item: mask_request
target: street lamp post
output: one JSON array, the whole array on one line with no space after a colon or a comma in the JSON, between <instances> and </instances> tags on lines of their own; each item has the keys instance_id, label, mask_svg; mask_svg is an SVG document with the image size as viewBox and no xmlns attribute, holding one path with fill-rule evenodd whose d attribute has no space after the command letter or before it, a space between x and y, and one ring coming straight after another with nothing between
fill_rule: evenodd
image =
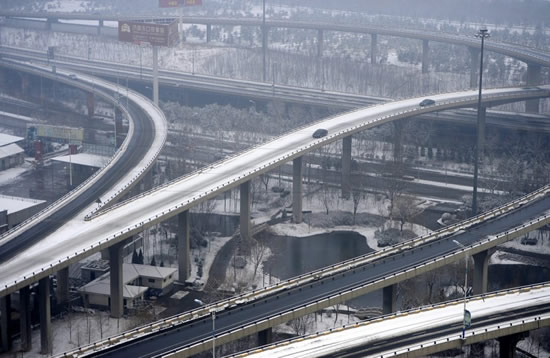
<instances>
[{"instance_id":1,"label":"street lamp post","mask_svg":"<svg viewBox=\"0 0 550 358\"><path fill-rule=\"evenodd\" d=\"M214 358L216 357L215 348L215 325L216 313L216 309L214 308L213 307L210 311L212 318L212 344L212 357ZM194 302L202 306L206 305L205 304L204 302L198 299L194 299Z\"/></svg>"},{"instance_id":2,"label":"street lamp post","mask_svg":"<svg viewBox=\"0 0 550 358\"><path fill-rule=\"evenodd\" d=\"M262 78L265 83L266 80L266 40L267 42L266 35L266 26L265 22L266 18L266 7L265 0L263 0L263 6L262 27L262 54L263 70L263 74Z\"/></svg>"},{"instance_id":3,"label":"street lamp post","mask_svg":"<svg viewBox=\"0 0 550 358\"><path fill-rule=\"evenodd\" d=\"M467 316L469 313L466 309L467 292L468 274L468 256L466 253L465 258L465 279L464 290L463 315L462 339L465 339L465 333L467 321ZM463 249L467 248L462 244L456 240L452 240L455 244Z\"/></svg>"},{"instance_id":4,"label":"street lamp post","mask_svg":"<svg viewBox=\"0 0 550 358\"><path fill-rule=\"evenodd\" d=\"M479 138L480 134L479 130L481 121L481 108L482 90L483 68L484 46L484 40L490 37L489 31L485 28L480 30L475 36L481 39L480 66L479 75L479 92L478 96L477 117L477 141L475 149L474 166L474 181L473 186L472 209L472 216L475 216L477 213L477 197L478 175L479 166L480 148L481 138Z\"/></svg>"}]
</instances>

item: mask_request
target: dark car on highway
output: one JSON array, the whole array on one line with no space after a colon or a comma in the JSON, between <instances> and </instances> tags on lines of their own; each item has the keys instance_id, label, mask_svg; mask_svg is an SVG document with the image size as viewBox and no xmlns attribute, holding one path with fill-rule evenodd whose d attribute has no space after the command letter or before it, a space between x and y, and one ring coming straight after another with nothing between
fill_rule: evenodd
<instances>
[{"instance_id":1,"label":"dark car on highway","mask_svg":"<svg viewBox=\"0 0 550 358\"><path fill-rule=\"evenodd\" d=\"M326 129L320 128L316 130L315 131L312 136L314 138L320 138L325 136L329 133L328 132Z\"/></svg>"},{"instance_id":2,"label":"dark car on highway","mask_svg":"<svg viewBox=\"0 0 550 358\"><path fill-rule=\"evenodd\" d=\"M435 101L431 99L425 99L421 101L419 105L421 107L430 106L435 104Z\"/></svg>"}]
</instances>

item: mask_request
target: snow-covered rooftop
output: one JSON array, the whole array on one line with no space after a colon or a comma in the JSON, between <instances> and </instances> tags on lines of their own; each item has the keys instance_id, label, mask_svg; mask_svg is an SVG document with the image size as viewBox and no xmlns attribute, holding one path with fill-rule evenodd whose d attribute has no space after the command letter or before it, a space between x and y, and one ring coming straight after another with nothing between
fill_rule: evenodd
<instances>
[{"instance_id":1,"label":"snow-covered rooftop","mask_svg":"<svg viewBox=\"0 0 550 358\"><path fill-rule=\"evenodd\" d=\"M6 146L13 143L19 142L24 140L24 138L3 133L0 133L0 147ZM2 113L4 112L0 112L0 114Z\"/></svg>"},{"instance_id":2,"label":"snow-covered rooftop","mask_svg":"<svg viewBox=\"0 0 550 358\"><path fill-rule=\"evenodd\" d=\"M91 167L100 168L104 167L109 161L111 159L108 157L86 153L78 153L78 154L62 156L53 158L52 160L66 163L70 163L80 165Z\"/></svg>"},{"instance_id":3,"label":"snow-covered rooftop","mask_svg":"<svg viewBox=\"0 0 550 358\"><path fill-rule=\"evenodd\" d=\"M148 289L147 287L136 286L127 284L135 281L140 277L163 279L175 274L178 270L176 268L160 267L148 265L132 264L124 263L122 267L123 273L122 271L124 286L124 297L132 298L137 296ZM106 273L95 280L78 289L82 292L106 295L110 295L110 274Z\"/></svg>"},{"instance_id":4,"label":"snow-covered rooftop","mask_svg":"<svg viewBox=\"0 0 550 358\"><path fill-rule=\"evenodd\" d=\"M43 203L46 201L40 200L35 200L26 198L10 196L0 195L0 210L7 210L9 214L14 213Z\"/></svg>"},{"instance_id":5,"label":"snow-covered rooftop","mask_svg":"<svg viewBox=\"0 0 550 358\"><path fill-rule=\"evenodd\" d=\"M7 158L24 152L24 150L16 144L8 144L10 145L0 146L0 159Z\"/></svg>"}]
</instances>

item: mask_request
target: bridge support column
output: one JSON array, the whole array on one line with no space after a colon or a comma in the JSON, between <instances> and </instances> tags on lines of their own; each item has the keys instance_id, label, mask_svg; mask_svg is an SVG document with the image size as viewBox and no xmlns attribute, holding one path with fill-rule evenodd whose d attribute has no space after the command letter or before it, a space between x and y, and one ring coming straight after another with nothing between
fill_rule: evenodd
<instances>
[{"instance_id":1,"label":"bridge support column","mask_svg":"<svg viewBox=\"0 0 550 358\"><path fill-rule=\"evenodd\" d=\"M483 158L484 152L485 131L486 113L486 107L481 107L479 115L477 122L477 141L475 149L474 158L474 181L473 186L472 209L472 216L476 215L478 211L477 199L478 175L480 159Z\"/></svg>"},{"instance_id":2,"label":"bridge support column","mask_svg":"<svg viewBox=\"0 0 550 358\"><path fill-rule=\"evenodd\" d=\"M21 92L23 96L27 96L29 95L30 83L30 78L28 74L22 74L21 77Z\"/></svg>"},{"instance_id":3,"label":"bridge support column","mask_svg":"<svg viewBox=\"0 0 550 358\"><path fill-rule=\"evenodd\" d=\"M246 181L240 185L240 235L243 242L247 242L250 237L250 213L251 209L250 200L250 181Z\"/></svg>"},{"instance_id":4,"label":"bridge support column","mask_svg":"<svg viewBox=\"0 0 550 358\"><path fill-rule=\"evenodd\" d=\"M522 332L498 338L499 344L499 353L500 358L516 358L515 350L517 343L525 338L529 337L529 332Z\"/></svg>"},{"instance_id":5,"label":"bridge support column","mask_svg":"<svg viewBox=\"0 0 550 358\"><path fill-rule=\"evenodd\" d=\"M470 57L470 88L474 89L477 88L478 84L478 71L480 59L480 49L471 47L469 47Z\"/></svg>"},{"instance_id":6,"label":"bridge support column","mask_svg":"<svg viewBox=\"0 0 550 358\"><path fill-rule=\"evenodd\" d=\"M475 295L486 293L488 290L488 266L489 260L491 256L496 250L493 248L478 253L473 255L474 262L473 293Z\"/></svg>"},{"instance_id":7,"label":"bridge support column","mask_svg":"<svg viewBox=\"0 0 550 358\"><path fill-rule=\"evenodd\" d=\"M273 338L272 333L273 332L272 328L268 328L258 332L257 336L258 340L258 345L259 347L267 345L272 343L273 342Z\"/></svg>"},{"instance_id":8,"label":"bridge support column","mask_svg":"<svg viewBox=\"0 0 550 358\"><path fill-rule=\"evenodd\" d=\"M28 285L20 290L20 330L21 342L20 347L22 351L27 352L32 349L32 333L31 316L30 293L30 289Z\"/></svg>"},{"instance_id":9,"label":"bridge support column","mask_svg":"<svg viewBox=\"0 0 550 358\"><path fill-rule=\"evenodd\" d=\"M38 296L39 303L40 328L41 344L41 354L51 354L53 349L52 342L51 319L51 312L50 289L50 281L49 277L46 277L39 280L39 298Z\"/></svg>"},{"instance_id":10,"label":"bridge support column","mask_svg":"<svg viewBox=\"0 0 550 358\"><path fill-rule=\"evenodd\" d=\"M125 240L110 247L109 248L110 281L110 302L111 318L118 318L122 317L124 311L123 292L123 271L122 267L123 261L123 256L122 254Z\"/></svg>"},{"instance_id":11,"label":"bridge support column","mask_svg":"<svg viewBox=\"0 0 550 358\"><path fill-rule=\"evenodd\" d=\"M539 65L528 63L527 74L527 86L533 86L541 84L541 66ZM526 101L526 113L539 113L539 107L540 99L534 99Z\"/></svg>"},{"instance_id":12,"label":"bridge support column","mask_svg":"<svg viewBox=\"0 0 550 358\"><path fill-rule=\"evenodd\" d=\"M158 71L158 46L153 46L152 48L153 60L153 101L157 106L158 104L159 92Z\"/></svg>"},{"instance_id":13,"label":"bridge support column","mask_svg":"<svg viewBox=\"0 0 550 358\"><path fill-rule=\"evenodd\" d=\"M323 53L323 45L324 37L323 30L319 29L318 28L317 41L317 57L320 59L322 57Z\"/></svg>"},{"instance_id":14,"label":"bridge support column","mask_svg":"<svg viewBox=\"0 0 550 358\"><path fill-rule=\"evenodd\" d=\"M123 121L122 114L121 110L117 107L115 107L115 144L116 148L119 148L122 143L124 139L123 130Z\"/></svg>"},{"instance_id":15,"label":"bridge support column","mask_svg":"<svg viewBox=\"0 0 550 358\"><path fill-rule=\"evenodd\" d=\"M423 50L422 55L422 72L423 74L428 73L429 69L429 41L427 40L423 40L423 44L422 49Z\"/></svg>"},{"instance_id":16,"label":"bridge support column","mask_svg":"<svg viewBox=\"0 0 550 358\"><path fill-rule=\"evenodd\" d=\"M57 304L66 304L69 299L69 269L67 266L66 268L59 270L56 275L57 283L56 296Z\"/></svg>"},{"instance_id":17,"label":"bridge support column","mask_svg":"<svg viewBox=\"0 0 550 358\"><path fill-rule=\"evenodd\" d=\"M1 343L0 352L7 352L11 349L12 341L12 331L10 322L11 312L11 295L7 295L0 298L0 325Z\"/></svg>"},{"instance_id":18,"label":"bridge support column","mask_svg":"<svg viewBox=\"0 0 550 358\"><path fill-rule=\"evenodd\" d=\"M104 27L104 20L99 20L98 23L97 35L101 35L103 27Z\"/></svg>"},{"instance_id":19,"label":"bridge support column","mask_svg":"<svg viewBox=\"0 0 550 358\"><path fill-rule=\"evenodd\" d=\"M190 228L190 220L189 211L187 210L178 215L178 229L177 233L178 243L177 250L178 248L178 259L179 281L183 283L189 278L190 274L190 238L189 234Z\"/></svg>"},{"instance_id":20,"label":"bridge support column","mask_svg":"<svg viewBox=\"0 0 550 358\"><path fill-rule=\"evenodd\" d=\"M206 27L206 43L209 43L211 40L211 30L212 26L211 24L207 24Z\"/></svg>"},{"instance_id":21,"label":"bridge support column","mask_svg":"<svg viewBox=\"0 0 550 358\"><path fill-rule=\"evenodd\" d=\"M394 312L397 310L396 303L396 295L397 285L395 284L393 285L387 286L383 288L383 304L382 311L383 309L383 314L389 314Z\"/></svg>"},{"instance_id":22,"label":"bridge support column","mask_svg":"<svg viewBox=\"0 0 550 358\"><path fill-rule=\"evenodd\" d=\"M263 64L262 67L263 71L263 75L262 78L263 82L266 82L267 78L267 65L266 60L267 56L268 44L268 33L269 29L264 24L262 27L262 60Z\"/></svg>"},{"instance_id":23,"label":"bridge support column","mask_svg":"<svg viewBox=\"0 0 550 358\"><path fill-rule=\"evenodd\" d=\"M89 92L87 95L87 103L88 117L93 117L95 112L95 97L93 93Z\"/></svg>"},{"instance_id":24,"label":"bridge support column","mask_svg":"<svg viewBox=\"0 0 550 358\"><path fill-rule=\"evenodd\" d=\"M341 187L342 197L349 200L351 189L351 160L352 140L352 136L350 135L343 138L342 160L342 176Z\"/></svg>"},{"instance_id":25,"label":"bridge support column","mask_svg":"<svg viewBox=\"0 0 550 358\"><path fill-rule=\"evenodd\" d=\"M303 221L302 208L302 197L303 165L303 157L299 157L293 160L293 188L292 186L293 194L293 221L296 223L300 223Z\"/></svg>"},{"instance_id":26,"label":"bridge support column","mask_svg":"<svg viewBox=\"0 0 550 358\"><path fill-rule=\"evenodd\" d=\"M371 64L376 64L377 62L377 35L378 34L374 33L372 34L371 35Z\"/></svg>"}]
</instances>

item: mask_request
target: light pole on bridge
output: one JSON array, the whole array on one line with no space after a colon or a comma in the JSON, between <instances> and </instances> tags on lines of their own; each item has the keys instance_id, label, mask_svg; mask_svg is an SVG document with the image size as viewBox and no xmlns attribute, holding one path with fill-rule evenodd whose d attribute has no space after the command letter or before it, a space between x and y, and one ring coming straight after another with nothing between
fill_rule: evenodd
<instances>
[{"instance_id":1,"label":"light pole on bridge","mask_svg":"<svg viewBox=\"0 0 550 358\"><path fill-rule=\"evenodd\" d=\"M483 67L484 45L484 40L490 37L489 31L485 28L480 30L475 36L481 39L480 65L479 76L479 89L477 111L477 123L476 136L477 142L475 147L474 166L474 181L473 186L472 209L472 216L476 215L478 210L477 199L478 175L479 163L481 152L480 144L483 143L483 138L480 138L480 131L482 111L482 107L481 103L482 97L482 89Z\"/></svg>"}]
</instances>

